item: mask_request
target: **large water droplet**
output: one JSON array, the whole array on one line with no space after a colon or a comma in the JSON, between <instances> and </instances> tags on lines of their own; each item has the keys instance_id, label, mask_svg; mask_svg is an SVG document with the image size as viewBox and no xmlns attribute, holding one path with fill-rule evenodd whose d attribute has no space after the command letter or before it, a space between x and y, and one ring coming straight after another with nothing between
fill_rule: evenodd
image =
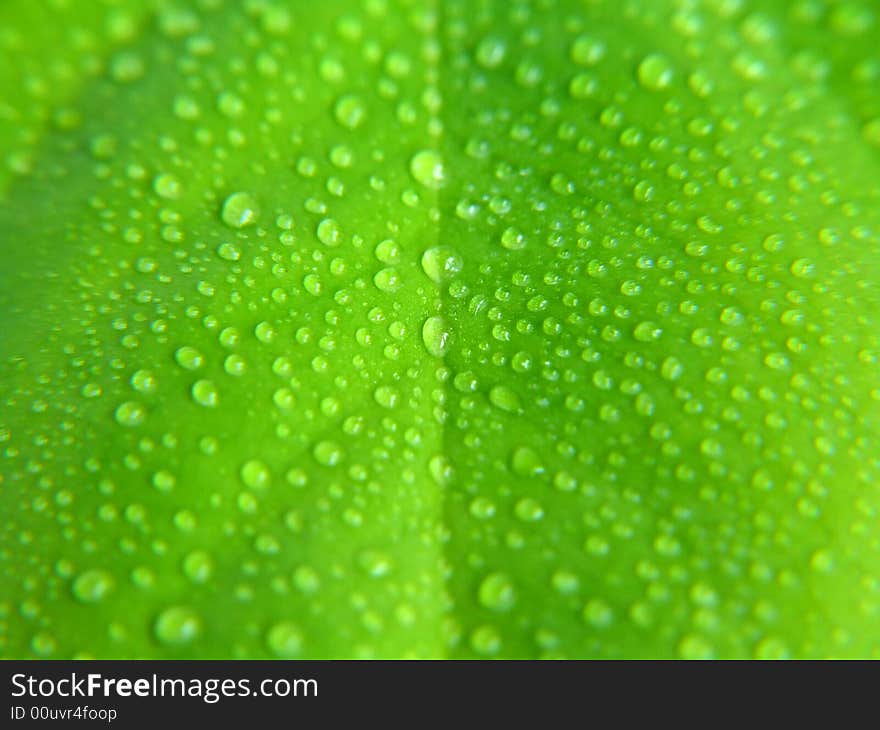
<instances>
[{"instance_id":1,"label":"large water droplet","mask_svg":"<svg viewBox=\"0 0 880 730\"><path fill-rule=\"evenodd\" d=\"M255 199L251 194L244 192L237 192L230 195L225 199L221 211L221 219L227 225L233 228L239 229L252 224L256 222L259 212L258 206Z\"/></svg>"},{"instance_id":2,"label":"large water droplet","mask_svg":"<svg viewBox=\"0 0 880 730\"><path fill-rule=\"evenodd\" d=\"M450 334L445 320L439 316L435 316L427 319L424 324L422 330L422 334L423 342L428 352L435 357L443 357L446 351Z\"/></svg>"},{"instance_id":3,"label":"large water droplet","mask_svg":"<svg viewBox=\"0 0 880 730\"><path fill-rule=\"evenodd\" d=\"M674 73L674 69L669 59L662 55L658 54L652 54L645 57L638 66L637 73L637 77L640 84L645 88L651 90L661 90L667 88L671 84Z\"/></svg>"},{"instance_id":4,"label":"large water droplet","mask_svg":"<svg viewBox=\"0 0 880 730\"><path fill-rule=\"evenodd\" d=\"M360 98L354 95L347 95L340 98L336 103L334 109L334 113L337 120L341 125L349 129L354 129L360 126L366 118L366 109Z\"/></svg>"},{"instance_id":5,"label":"large water droplet","mask_svg":"<svg viewBox=\"0 0 880 730\"><path fill-rule=\"evenodd\" d=\"M219 403L219 393L214 383L209 380L199 380L194 383L191 392L194 401L198 404L205 407L216 407Z\"/></svg>"},{"instance_id":6,"label":"large water droplet","mask_svg":"<svg viewBox=\"0 0 880 730\"><path fill-rule=\"evenodd\" d=\"M318 463L325 466L334 466L342 461L344 454L341 447L333 441L325 440L316 444L313 451L313 455Z\"/></svg>"},{"instance_id":7,"label":"large water droplet","mask_svg":"<svg viewBox=\"0 0 880 730\"><path fill-rule=\"evenodd\" d=\"M141 425L144 421L146 417L146 410L141 404L131 401L122 403L118 406L115 412L115 419L121 425L129 427L133 427Z\"/></svg>"},{"instance_id":8,"label":"large water droplet","mask_svg":"<svg viewBox=\"0 0 880 730\"><path fill-rule=\"evenodd\" d=\"M182 645L188 643L198 636L201 630L201 620L199 616L194 610L184 607L177 606L166 609L158 616L154 625L154 635L160 643L168 645Z\"/></svg>"},{"instance_id":9,"label":"large water droplet","mask_svg":"<svg viewBox=\"0 0 880 730\"><path fill-rule=\"evenodd\" d=\"M427 249L423 254L421 261L422 269L431 280L438 284L452 278L462 269L463 261L456 251L449 246L439 245Z\"/></svg>"},{"instance_id":10,"label":"large water droplet","mask_svg":"<svg viewBox=\"0 0 880 730\"><path fill-rule=\"evenodd\" d=\"M323 220L317 225L316 233L320 242L328 246L338 246L341 242L342 236L340 226L336 220L328 218Z\"/></svg>"},{"instance_id":11,"label":"large water droplet","mask_svg":"<svg viewBox=\"0 0 880 730\"><path fill-rule=\"evenodd\" d=\"M516 595L512 581L505 573L495 572L486 576L480 584L478 591L478 600L484 607L494 611L507 611L515 605Z\"/></svg>"},{"instance_id":12,"label":"large water droplet","mask_svg":"<svg viewBox=\"0 0 880 730\"><path fill-rule=\"evenodd\" d=\"M204 363L204 358L200 352L194 348L189 346L182 346L175 351L175 359L180 366L188 370L193 371L199 369Z\"/></svg>"},{"instance_id":13,"label":"large water droplet","mask_svg":"<svg viewBox=\"0 0 880 730\"><path fill-rule=\"evenodd\" d=\"M294 658L301 655L303 644L303 635L299 628L291 622L283 621L277 623L270 628L266 636L266 645L273 654L280 658Z\"/></svg>"},{"instance_id":14,"label":"large water droplet","mask_svg":"<svg viewBox=\"0 0 880 730\"><path fill-rule=\"evenodd\" d=\"M442 158L439 152L432 150L422 150L414 155L410 162L410 171L414 179L424 186L433 189L437 189L442 186L445 180L445 172Z\"/></svg>"},{"instance_id":15,"label":"large water droplet","mask_svg":"<svg viewBox=\"0 0 880 730\"><path fill-rule=\"evenodd\" d=\"M88 603L94 603L100 601L112 590L113 584L112 578L107 572L97 569L92 570L88 570L79 575L74 582L72 588L73 595L80 601Z\"/></svg>"},{"instance_id":16,"label":"large water droplet","mask_svg":"<svg viewBox=\"0 0 880 730\"><path fill-rule=\"evenodd\" d=\"M242 466L240 474L243 482L246 486L256 489L262 489L269 485L271 478L271 474L267 466L261 461L254 459L248 461Z\"/></svg>"}]
</instances>

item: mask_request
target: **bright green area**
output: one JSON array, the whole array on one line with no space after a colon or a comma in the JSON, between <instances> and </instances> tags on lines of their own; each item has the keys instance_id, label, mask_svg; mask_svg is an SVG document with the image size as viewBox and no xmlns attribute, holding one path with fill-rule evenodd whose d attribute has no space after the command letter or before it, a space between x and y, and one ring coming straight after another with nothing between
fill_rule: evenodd
<instances>
[{"instance_id":1,"label":"bright green area","mask_svg":"<svg viewBox=\"0 0 880 730\"><path fill-rule=\"evenodd\" d=\"M880 657L880 14L868 0L480 0L341 0L333 2L21 2L1 6L0 116L0 657Z\"/></svg>"}]
</instances>

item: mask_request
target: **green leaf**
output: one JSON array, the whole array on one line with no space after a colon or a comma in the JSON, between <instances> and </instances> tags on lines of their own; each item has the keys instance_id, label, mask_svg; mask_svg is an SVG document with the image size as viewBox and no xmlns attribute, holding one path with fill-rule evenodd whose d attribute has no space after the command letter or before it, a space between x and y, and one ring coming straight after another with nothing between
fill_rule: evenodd
<instances>
[{"instance_id":1,"label":"green leaf","mask_svg":"<svg viewBox=\"0 0 880 730\"><path fill-rule=\"evenodd\" d=\"M127 657L750 657L880 656L880 380L878 370L880 175L880 18L868 1L347 0L336 2L59 2L5 4L0 11L0 50L15 61L0 70L0 305L4 309L0 356L0 656Z\"/></svg>"}]
</instances>

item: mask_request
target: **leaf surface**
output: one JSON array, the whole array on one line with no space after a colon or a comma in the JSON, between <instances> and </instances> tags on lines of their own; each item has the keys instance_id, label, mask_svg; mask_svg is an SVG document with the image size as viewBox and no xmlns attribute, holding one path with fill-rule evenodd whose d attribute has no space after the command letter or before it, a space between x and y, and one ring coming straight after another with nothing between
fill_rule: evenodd
<instances>
[{"instance_id":1,"label":"leaf surface","mask_svg":"<svg viewBox=\"0 0 880 730\"><path fill-rule=\"evenodd\" d=\"M0 202L2 337L0 341L0 511L0 653L5 656L192 657L689 657L872 656L880 650L877 327L880 20L867 2L364 1L314 4L206 1L189 4L8 4L1 44L22 59L0 71Z\"/></svg>"}]
</instances>

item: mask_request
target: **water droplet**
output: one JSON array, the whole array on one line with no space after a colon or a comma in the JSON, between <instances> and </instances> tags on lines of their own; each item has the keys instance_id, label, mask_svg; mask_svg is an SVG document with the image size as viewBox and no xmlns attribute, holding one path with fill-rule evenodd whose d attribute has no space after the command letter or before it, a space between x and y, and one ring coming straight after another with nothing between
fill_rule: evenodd
<instances>
[{"instance_id":1,"label":"water droplet","mask_svg":"<svg viewBox=\"0 0 880 730\"><path fill-rule=\"evenodd\" d=\"M400 248L394 240L390 239L382 240L375 248L374 253L377 259L381 262L389 265L399 263L400 259Z\"/></svg>"},{"instance_id":2,"label":"water droplet","mask_svg":"<svg viewBox=\"0 0 880 730\"><path fill-rule=\"evenodd\" d=\"M684 659L697 660L713 659L715 653L711 644L704 638L695 634L689 634L682 638L678 646L678 652L680 657Z\"/></svg>"},{"instance_id":3,"label":"water droplet","mask_svg":"<svg viewBox=\"0 0 880 730\"><path fill-rule=\"evenodd\" d=\"M391 571L393 566L392 561L389 555L382 551L373 549L369 549L361 552L358 556L357 561L360 568L369 576L375 578L380 578L388 575Z\"/></svg>"},{"instance_id":4,"label":"water droplet","mask_svg":"<svg viewBox=\"0 0 880 730\"><path fill-rule=\"evenodd\" d=\"M236 118L242 115L245 110L245 103L239 96L229 91L222 91L217 98L217 107L221 114L230 118Z\"/></svg>"},{"instance_id":5,"label":"water droplet","mask_svg":"<svg viewBox=\"0 0 880 730\"><path fill-rule=\"evenodd\" d=\"M392 267L381 269L374 277L374 283L379 290L388 293L396 292L401 287L401 280L398 271Z\"/></svg>"},{"instance_id":6,"label":"water droplet","mask_svg":"<svg viewBox=\"0 0 880 730\"><path fill-rule=\"evenodd\" d=\"M224 223L230 227L238 229L243 228L256 222L259 212L258 206L255 199L251 194L244 192L237 192L230 195L225 199L221 211L221 218Z\"/></svg>"},{"instance_id":7,"label":"water droplet","mask_svg":"<svg viewBox=\"0 0 880 730\"><path fill-rule=\"evenodd\" d=\"M501 612L509 610L516 604L516 595L513 583L505 573L495 572L486 576L481 582L478 589L478 599L481 605L491 610Z\"/></svg>"},{"instance_id":8,"label":"water droplet","mask_svg":"<svg viewBox=\"0 0 880 730\"><path fill-rule=\"evenodd\" d=\"M501 238L501 245L506 249L513 251L521 250L526 247L526 239L523 233L517 229L512 227L508 227L503 231Z\"/></svg>"},{"instance_id":9,"label":"water droplet","mask_svg":"<svg viewBox=\"0 0 880 730\"><path fill-rule=\"evenodd\" d=\"M296 588L305 594L313 594L317 592L320 587L320 579L318 573L312 568L308 566L300 566L293 572L293 582Z\"/></svg>"},{"instance_id":10,"label":"water droplet","mask_svg":"<svg viewBox=\"0 0 880 730\"><path fill-rule=\"evenodd\" d=\"M147 394L155 392L157 385L156 379L152 372L148 370L137 370L132 376L130 380L133 389L141 393Z\"/></svg>"},{"instance_id":11,"label":"water droplet","mask_svg":"<svg viewBox=\"0 0 880 730\"><path fill-rule=\"evenodd\" d=\"M864 125L862 129L862 135L866 142L873 146L880 148L880 118L875 118Z\"/></svg>"},{"instance_id":12,"label":"water droplet","mask_svg":"<svg viewBox=\"0 0 880 730\"><path fill-rule=\"evenodd\" d=\"M756 659L775 660L790 659L791 654L784 641L775 637L766 637L759 642L755 648L754 655Z\"/></svg>"},{"instance_id":13,"label":"water droplet","mask_svg":"<svg viewBox=\"0 0 880 730\"><path fill-rule=\"evenodd\" d=\"M541 459L537 452L531 448L526 446L520 446L514 450L511 460L511 465L515 473L521 476L533 476L542 473L544 469Z\"/></svg>"},{"instance_id":14,"label":"water droplet","mask_svg":"<svg viewBox=\"0 0 880 730\"><path fill-rule=\"evenodd\" d=\"M422 336L423 342L429 354L435 357L442 357L445 355L450 334L445 321L442 317L435 316L427 319L422 328Z\"/></svg>"},{"instance_id":15,"label":"water droplet","mask_svg":"<svg viewBox=\"0 0 880 730\"><path fill-rule=\"evenodd\" d=\"M53 636L47 632L42 631L34 635L30 643L30 645L34 653L40 656L48 656L54 653L57 648L57 642Z\"/></svg>"},{"instance_id":16,"label":"water droplet","mask_svg":"<svg viewBox=\"0 0 880 730\"><path fill-rule=\"evenodd\" d=\"M829 574L833 571L835 563L833 554L829 550L821 549L812 554L809 562L810 568L816 572Z\"/></svg>"},{"instance_id":17,"label":"water droplet","mask_svg":"<svg viewBox=\"0 0 880 730\"><path fill-rule=\"evenodd\" d=\"M571 60L580 65L587 66L592 66L598 63L605 56L606 48L604 42L592 36L586 35L580 35L575 39L570 51L570 56Z\"/></svg>"},{"instance_id":18,"label":"water droplet","mask_svg":"<svg viewBox=\"0 0 880 730\"><path fill-rule=\"evenodd\" d=\"M506 44L504 40L495 36L487 36L478 44L475 56L478 64L484 68L489 69L497 68L503 62L506 52Z\"/></svg>"},{"instance_id":19,"label":"water droplet","mask_svg":"<svg viewBox=\"0 0 880 730\"><path fill-rule=\"evenodd\" d=\"M168 173L164 173L156 176L153 183L154 190L160 197L171 200L176 199L181 196L182 186L180 181L175 175Z\"/></svg>"},{"instance_id":20,"label":"water droplet","mask_svg":"<svg viewBox=\"0 0 880 730\"><path fill-rule=\"evenodd\" d=\"M523 522L536 522L542 519L544 514L543 506L535 499L526 497L518 501L514 510L516 517Z\"/></svg>"},{"instance_id":21,"label":"water droplet","mask_svg":"<svg viewBox=\"0 0 880 730\"><path fill-rule=\"evenodd\" d=\"M165 609L157 618L154 625L154 635L160 643L172 646L182 645L190 642L198 636L201 631L201 620L199 616L194 610L178 606Z\"/></svg>"},{"instance_id":22,"label":"water droplet","mask_svg":"<svg viewBox=\"0 0 880 730\"><path fill-rule=\"evenodd\" d=\"M256 489L262 489L268 486L271 480L271 474L267 466L261 461L253 459L246 462L241 468L240 475L243 482L248 487Z\"/></svg>"},{"instance_id":23,"label":"water droplet","mask_svg":"<svg viewBox=\"0 0 880 730\"><path fill-rule=\"evenodd\" d=\"M470 503L469 510L470 514L477 519L484 520L492 518L496 512L495 504L489 499L485 497L477 497Z\"/></svg>"},{"instance_id":24,"label":"water droplet","mask_svg":"<svg viewBox=\"0 0 880 730\"><path fill-rule=\"evenodd\" d=\"M519 399L515 392L505 386L498 385L492 388L489 394L490 401L493 405L502 410L511 413L519 412L521 408Z\"/></svg>"},{"instance_id":25,"label":"water droplet","mask_svg":"<svg viewBox=\"0 0 880 730\"><path fill-rule=\"evenodd\" d=\"M794 261L791 265L790 270L793 275L798 278L810 278L815 272L815 264L809 259L805 258L801 258Z\"/></svg>"},{"instance_id":26,"label":"water droplet","mask_svg":"<svg viewBox=\"0 0 880 730\"><path fill-rule=\"evenodd\" d=\"M501 637L498 632L494 627L488 625L484 625L475 629L472 633L470 639L471 648L477 653L481 655L488 656L496 655L501 650L502 644Z\"/></svg>"},{"instance_id":27,"label":"water droplet","mask_svg":"<svg viewBox=\"0 0 880 730\"><path fill-rule=\"evenodd\" d=\"M204 363L204 358L200 352L194 348L189 346L182 346L175 351L175 359L180 366L190 371L194 371L200 368Z\"/></svg>"},{"instance_id":28,"label":"water droplet","mask_svg":"<svg viewBox=\"0 0 880 730\"><path fill-rule=\"evenodd\" d=\"M443 455L438 454L433 456L429 461L428 466L429 473L434 481L440 486L445 486L450 483L453 475L453 469L447 458Z\"/></svg>"},{"instance_id":29,"label":"water droplet","mask_svg":"<svg viewBox=\"0 0 880 730\"><path fill-rule=\"evenodd\" d=\"M527 353L522 351L517 353L512 357L511 366L514 371L518 373L526 373L532 368L532 357Z\"/></svg>"},{"instance_id":30,"label":"water droplet","mask_svg":"<svg viewBox=\"0 0 880 730\"><path fill-rule=\"evenodd\" d=\"M682 364L677 358L670 356L664 360L661 366L661 374L663 378L670 381L674 381L681 377L684 371L684 368Z\"/></svg>"},{"instance_id":31,"label":"water droplet","mask_svg":"<svg viewBox=\"0 0 880 730\"><path fill-rule=\"evenodd\" d=\"M638 324L633 331L633 335L636 340L646 343L659 340L662 334L662 329L656 325L656 323L649 321L645 321Z\"/></svg>"},{"instance_id":32,"label":"water droplet","mask_svg":"<svg viewBox=\"0 0 880 730\"><path fill-rule=\"evenodd\" d=\"M239 377L243 376L247 370L247 363L240 355L234 354L230 354L224 361L224 369L227 374Z\"/></svg>"},{"instance_id":33,"label":"water droplet","mask_svg":"<svg viewBox=\"0 0 880 730\"><path fill-rule=\"evenodd\" d=\"M430 150L422 150L414 155L410 162L410 172L415 180L424 186L431 189L437 189L442 186L445 181L445 172L442 158L438 151Z\"/></svg>"},{"instance_id":34,"label":"water droplet","mask_svg":"<svg viewBox=\"0 0 880 730\"><path fill-rule=\"evenodd\" d=\"M290 410L296 405L296 399L294 393L288 388L280 388L273 392L273 403L279 408L283 410Z\"/></svg>"},{"instance_id":35,"label":"water droplet","mask_svg":"<svg viewBox=\"0 0 880 730\"><path fill-rule=\"evenodd\" d=\"M219 393L214 382L204 379L195 382L192 387L191 392L194 401L198 404L205 407L216 407L219 402Z\"/></svg>"},{"instance_id":36,"label":"water droplet","mask_svg":"<svg viewBox=\"0 0 880 730\"><path fill-rule=\"evenodd\" d=\"M166 470L158 470L153 476L152 481L153 485L158 491L166 493L171 491L174 487L176 483L176 479L172 473Z\"/></svg>"},{"instance_id":37,"label":"water droplet","mask_svg":"<svg viewBox=\"0 0 880 730\"><path fill-rule=\"evenodd\" d=\"M118 406L115 412L115 419L121 425L129 427L135 427L141 425L144 421L146 417L146 410L141 404L131 401L122 403Z\"/></svg>"},{"instance_id":38,"label":"water droplet","mask_svg":"<svg viewBox=\"0 0 880 730\"><path fill-rule=\"evenodd\" d=\"M597 628L607 628L613 621L614 616L611 607L604 601L600 599L593 599L586 604L583 610L583 617L584 621Z\"/></svg>"},{"instance_id":39,"label":"water droplet","mask_svg":"<svg viewBox=\"0 0 880 730\"><path fill-rule=\"evenodd\" d=\"M183 571L186 577L193 582L201 584L207 582L211 577L213 570L213 561L208 553L204 551L198 550L190 553L185 557L182 566Z\"/></svg>"},{"instance_id":40,"label":"water droplet","mask_svg":"<svg viewBox=\"0 0 880 730\"><path fill-rule=\"evenodd\" d=\"M273 625L266 634L266 644L271 653L280 658L294 658L301 655L303 647L303 634L296 625L288 621L282 621Z\"/></svg>"},{"instance_id":41,"label":"water droplet","mask_svg":"<svg viewBox=\"0 0 880 730\"><path fill-rule=\"evenodd\" d=\"M422 268L426 275L435 283L440 284L452 278L462 270L463 261L456 251L448 246L439 245L427 249L423 254L421 261Z\"/></svg>"},{"instance_id":42,"label":"water droplet","mask_svg":"<svg viewBox=\"0 0 880 730\"><path fill-rule=\"evenodd\" d=\"M129 83L142 77L145 72L145 65L141 57L134 53L129 51L122 51L113 57L110 63L110 73L113 79L120 83Z\"/></svg>"},{"instance_id":43,"label":"water droplet","mask_svg":"<svg viewBox=\"0 0 880 730\"><path fill-rule=\"evenodd\" d=\"M109 573L98 569L93 569L81 573L75 580L72 587L73 595L80 601L87 603L94 603L103 599L113 589L113 580Z\"/></svg>"},{"instance_id":44,"label":"water droplet","mask_svg":"<svg viewBox=\"0 0 880 730\"><path fill-rule=\"evenodd\" d=\"M336 220L329 218L321 220L317 227L316 234L320 242L328 246L333 247L340 245L342 238L341 228Z\"/></svg>"},{"instance_id":45,"label":"water droplet","mask_svg":"<svg viewBox=\"0 0 880 730\"><path fill-rule=\"evenodd\" d=\"M551 578L551 584L556 591L563 595L573 595L579 590L580 582L577 576L569 571L565 570L556 570Z\"/></svg>"},{"instance_id":46,"label":"water droplet","mask_svg":"<svg viewBox=\"0 0 880 730\"><path fill-rule=\"evenodd\" d=\"M217 253L219 257L227 261L238 261L242 255L239 248L234 242L221 242L217 248Z\"/></svg>"},{"instance_id":47,"label":"water droplet","mask_svg":"<svg viewBox=\"0 0 880 730\"><path fill-rule=\"evenodd\" d=\"M274 327L268 322L262 321L255 326L254 331L255 337L261 342L265 344L269 344L274 341L276 334Z\"/></svg>"},{"instance_id":48,"label":"water droplet","mask_svg":"<svg viewBox=\"0 0 880 730\"><path fill-rule=\"evenodd\" d=\"M384 408L391 409L395 408L399 399L399 393L394 387L388 386L379 386L374 392L374 398L377 403Z\"/></svg>"},{"instance_id":49,"label":"water droplet","mask_svg":"<svg viewBox=\"0 0 880 730\"><path fill-rule=\"evenodd\" d=\"M314 448L313 455L318 463L325 466L334 466L340 463L344 457L344 454L341 447L333 441L325 440L317 443Z\"/></svg>"},{"instance_id":50,"label":"water droplet","mask_svg":"<svg viewBox=\"0 0 880 730\"><path fill-rule=\"evenodd\" d=\"M645 88L651 90L661 90L667 88L671 84L674 73L674 69L669 59L662 55L658 54L651 54L644 58L638 66L637 77L640 84Z\"/></svg>"},{"instance_id":51,"label":"water droplet","mask_svg":"<svg viewBox=\"0 0 880 730\"><path fill-rule=\"evenodd\" d=\"M337 120L341 125L349 129L354 129L360 126L364 121L366 117L366 109L360 98L354 95L347 95L340 98L336 103L334 109L334 113Z\"/></svg>"}]
</instances>

